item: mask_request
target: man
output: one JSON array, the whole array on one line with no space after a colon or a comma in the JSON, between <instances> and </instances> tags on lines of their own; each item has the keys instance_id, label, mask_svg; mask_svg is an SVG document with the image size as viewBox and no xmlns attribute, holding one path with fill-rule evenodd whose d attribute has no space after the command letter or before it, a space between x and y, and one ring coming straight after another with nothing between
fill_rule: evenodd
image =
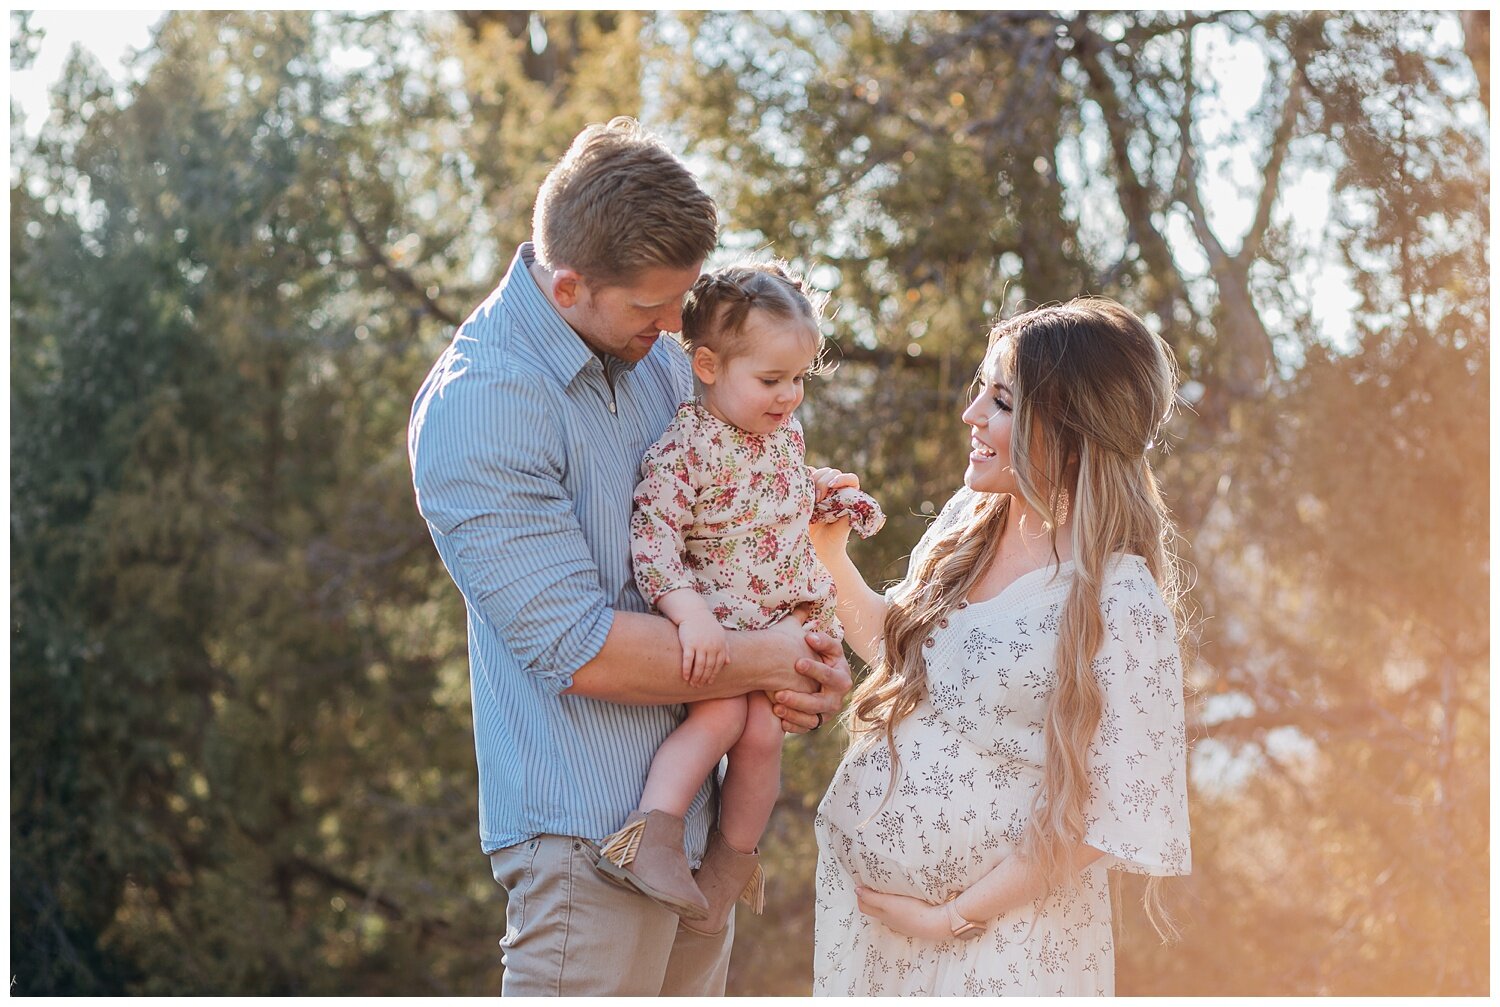
<instances>
[{"instance_id":1,"label":"man","mask_svg":"<svg viewBox=\"0 0 1500 1007\"><path fill-rule=\"evenodd\" d=\"M682 301L716 242L716 207L674 155L633 121L624 118L585 129L543 182L534 209L533 242L520 246L503 281L460 328L417 395L408 431L418 507L467 606L482 848L507 895L504 995L718 995L724 990L733 925L714 937L679 928L677 916L642 895L615 887L596 874L594 844L634 810L654 751L683 717L683 701L768 690L787 731L813 730L838 709L851 681L838 645L790 620L764 631L731 634L730 663L710 687L689 687L682 681L677 629L641 600L631 572L629 522L641 458L693 390L687 356L664 332L680 331ZM685 818L685 850L691 862L701 858L716 811L712 785L706 781Z\"/></svg>"}]
</instances>

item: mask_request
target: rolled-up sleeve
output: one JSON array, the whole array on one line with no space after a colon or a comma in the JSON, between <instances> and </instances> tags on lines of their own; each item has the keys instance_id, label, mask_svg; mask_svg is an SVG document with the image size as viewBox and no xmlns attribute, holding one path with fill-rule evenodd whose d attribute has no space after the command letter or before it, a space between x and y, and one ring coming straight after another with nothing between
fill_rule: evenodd
<instances>
[{"instance_id":1,"label":"rolled-up sleeve","mask_svg":"<svg viewBox=\"0 0 1500 1007\"><path fill-rule=\"evenodd\" d=\"M566 455L558 411L546 402L547 390L531 377L494 370L463 369L456 364L436 388L428 389L424 413L410 445L418 508L427 521L445 565L470 604L473 617L490 625L524 670L558 694L571 686L573 674L600 653L614 617L601 589L599 573L564 482Z\"/></svg>"}]
</instances>

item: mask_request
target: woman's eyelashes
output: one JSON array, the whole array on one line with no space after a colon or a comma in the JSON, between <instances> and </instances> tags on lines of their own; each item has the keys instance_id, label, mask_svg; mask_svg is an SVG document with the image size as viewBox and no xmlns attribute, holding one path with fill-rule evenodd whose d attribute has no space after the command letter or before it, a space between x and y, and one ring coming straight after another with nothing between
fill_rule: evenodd
<instances>
[{"instance_id":1,"label":"woman's eyelashes","mask_svg":"<svg viewBox=\"0 0 1500 1007\"><path fill-rule=\"evenodd\" d=\"M993 380L986 381L985 388L989 397L997 409L1007 413L1011 412L1013 408L1009 400L1011 396L1011 388L998 380Z\"/></svg>"}]
</instances>

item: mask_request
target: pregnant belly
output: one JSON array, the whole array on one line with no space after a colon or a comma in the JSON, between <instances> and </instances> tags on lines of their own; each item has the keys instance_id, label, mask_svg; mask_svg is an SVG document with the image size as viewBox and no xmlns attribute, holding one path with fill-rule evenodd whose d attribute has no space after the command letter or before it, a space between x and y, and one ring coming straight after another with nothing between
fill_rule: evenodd
<instances>
[{"instance_id":1,"label":"pregnant belly","mask_svg":"<svg viewBox=\"0 0 1500 1007\"><path fill-rule=\"evenodd\" d=\"M1032 787L1018 767L998 767L963 742L927 731L902 731L909 724L921 728L915 714L898 725L895 750L901 755L897 785L891 790L891 753L883 739L848 752L818 810L820 840L856 882L884 892L914 896L936 903L969 886L1018 846Z\"/></svg>"}]
</instances>

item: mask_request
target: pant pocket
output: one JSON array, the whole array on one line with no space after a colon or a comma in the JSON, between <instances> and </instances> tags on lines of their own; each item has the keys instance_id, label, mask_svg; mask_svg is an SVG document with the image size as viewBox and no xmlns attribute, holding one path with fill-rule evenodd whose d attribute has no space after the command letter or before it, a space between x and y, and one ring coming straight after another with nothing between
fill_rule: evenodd
<instances>
[{"instance_id":1,"label":"pant pocket","mask_svg":"<svg viewBox=\"0 0 1500 1007\"><path fill-rule=\"evenodd\" d=\"M490 858L494 879L506 892L506 932L500 943L501 948L509 948L516 942L524 928L528 896L535 880L536 858L541 840L535 838L491 853Z\"/></svg>"}]
</instances>

